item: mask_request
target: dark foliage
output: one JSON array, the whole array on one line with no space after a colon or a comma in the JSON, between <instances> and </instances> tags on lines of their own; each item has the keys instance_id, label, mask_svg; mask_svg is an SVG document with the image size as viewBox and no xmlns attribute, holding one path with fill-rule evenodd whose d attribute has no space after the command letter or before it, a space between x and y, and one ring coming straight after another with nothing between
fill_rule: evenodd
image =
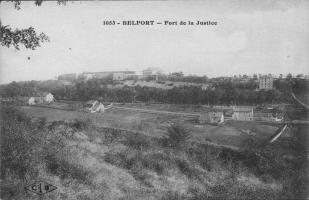
<instances>
[{"instance_id":1,"label":"dark foliage","mask_svg":"<svg viewBox=\"0 0 309 200\"><path fill-rule=\"evenodd\" d=\"M148 138L146 136L139 134L129 134L131 135L127 135L127 137L123 144L127 145L130 148L138 150L142 150L148 148L150 146L150 142Z\"/></svg>"},{"instance_id":2,"label":"dark foliage","mask_svg":"<svg viewBox=\"0 0 309 200\"><path fill-rule=\"evenodd\" d=\"M167 192L163 194L160 200L183 200L187 199L185 196L180 194L180 193L173 191L167 191Z\"/></svg>"},{"instance_id":3,"label":"dark foliage","mask_svg":"<svg viewBox=\"0 0 309 200\"><path fill-rule=\"evenodd\" d=\"M57 122L46 128L46 119L43 118L33 121L23 113L13 107L1 106L0 119L1 130L0 128L1 162L1 179L4 184L0 184L1 198L17 199L15 198L20 192L19 188L23 188L26 183L32 182L40 178L40 169L46 165L48 172L59 176L62 178L70 178L75 179L84 183L89 183L89 176L92 175L82 167L78 165L70 163L62 158L67 158L68 154L64 149L65 146L64 141L66 135L61 133L66 129L65 125L69 127L73 124L68 124L64 122ZM55 131L57 127L63 131ZM13 184L5 184L11 182Z\"/></svg>"},{"instance_id":4,"label":"dark foliage","mask_svg":"<svg viewBox=\"0 0 309 200\"><path fill-rule=\"evenodd\" d=\"M233 104L254 105L258 105L270 103L295 103L291 95L290 89L286 89L289 84L284 80L276 80L274 83L276 90L270 90L266 91L262 90L257 91L255 83L236 83L224 80L213 81L212 86L206 90L202 90L202 88L197 86L185 86L177 87L167 90L159 88L138 86L130 87L126 86L119 88L109 88L107 84L113 84L112 79L92 79L87 81L78 79L74 81L72 85L68 86L64 86L58 81L50 81L40 82L32 81L19 83L15 82L0 87L0 95L5 97L31 96L36 95L37 91L50 91L54 95L56 99L77 100L82 100L101 99L102 101L117 102L152 102L178 104L203 104L216 105L220 104L227 105ZM293 88L294 93L299 98L305 98L307 93L309 82L296 79Z\"/></svg>"},{"instance_id":5,"label":"dark foliage","mask_svg":"<svg viewBox=\"0 0 309 200\"><path fill-rule=\"evenodd\" d=\"M62 179L68 178L72 178L78 180L87 184L90 184L90 179L91 173L88 171L87 171L81 166L71 164L67 161L66 160L57 158L55 155L47 155L45 158L46 163L48 172L58 176Z\"/></svg>"},{"instance_id":6,"label":"dark foliage","mask_svg":"<svg viewBox=\"0 0 309 200\"><path fill-rule=\"evenodd\" d=\"M176 149L184 146L186 142L190 139L191 135L189 130L179 123L175 123L173 124L172 124L168 127L165 139L167 144L171 147Z\"/></svg>"},{"instance_id":7,"label":"dark foliage","mask_svg":"<svg viewBox=\"0 0 309 200\"><path fill-rule=\"evenodd\" d=\"M20 49L20 44L24 45L24 47L30 49L34 50L38 47L40 47L40 43L49 41L49 39L47 35L43 33L37 34L33 27L30 27L26 29L18 29L12 30L8 25L4 26L1 24L1 34L0 41L2 46L10 47L11 46L18 50Z\"/></svg>"},{"instance_id":8,"label":"dark foliage","mask_svg":"<svg viewBox=\"0 0 309 200\"><path fill-rule=\"evenodd\" d=\"M32 121L23 114L19 112L15 109L10 107L9 108L3 107L1 109L1 162L1 178L4 179L8 176L15 176L22 180L26 180L27 178L35 176L37 172L34 167L37 161L33 156L33 152L40 151L40 148L36 148L36 145L41 142L41 137L39 137L39 131L33 130L34 125L30 123Z\"/></svg>"}]
</instances>

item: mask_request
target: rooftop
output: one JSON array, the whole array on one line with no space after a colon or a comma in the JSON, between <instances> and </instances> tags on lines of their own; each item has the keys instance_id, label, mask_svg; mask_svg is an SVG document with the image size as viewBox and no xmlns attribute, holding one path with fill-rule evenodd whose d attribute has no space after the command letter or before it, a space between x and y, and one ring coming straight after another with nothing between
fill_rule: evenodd
<instances>
[{"instance_id":1,"label":"rooftop","mask_svg":"<svg viewBox=\"0 0 309 200\"><path fill-rule=\"evenodd\" d=\"M103 72L84 72L81 74L99 74L102 73L100 74L109 73L124 73L128 74L129 73L135 73L135 71L107 71Z\"/></svg>"},{"instance_id":2,"label":"rooftop","mask_svg":"<svg viewBox=\"0 0 309 200\"><path fill-rule=\"evenodd\" d=\"M233 109L234 112L252 112L253 111L253 107L247 107L241 106L243 107L234 106Z\"/></svg>"}]
</instances>

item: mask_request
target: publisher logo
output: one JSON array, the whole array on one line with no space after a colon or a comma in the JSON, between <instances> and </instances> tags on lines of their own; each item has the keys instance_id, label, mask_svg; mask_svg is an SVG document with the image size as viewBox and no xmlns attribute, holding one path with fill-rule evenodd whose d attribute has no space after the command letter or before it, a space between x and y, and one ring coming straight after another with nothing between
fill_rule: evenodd
<instances>
[{"instance_id":1,"label":"publisher logo","mask_svg":"<svg viewBox=\"0 0 309 200\"><path fill-rule=\"evenodd\" d=\"M33 192L37 194L41 194L39 195L45 194L49 192L53 191L57 189L58 188L50 184L43 181L38 181L40 182L36 182L24 188L27 190Z\"/></svg>"}]
</instances>

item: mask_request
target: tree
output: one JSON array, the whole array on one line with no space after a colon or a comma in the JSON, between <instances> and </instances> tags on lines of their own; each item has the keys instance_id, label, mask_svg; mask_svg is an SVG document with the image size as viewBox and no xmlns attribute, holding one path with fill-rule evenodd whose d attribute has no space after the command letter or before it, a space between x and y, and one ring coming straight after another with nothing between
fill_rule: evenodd
<instances>
[{"instance_id":1,"label":"tree","mask_svg":"<svg viewBox=\"0 0 309 200\"><path fill-rule=\"evenodd\" d=\"M11 46L15 47L15 49L19 50L20 48L19 49L20 44L24 45L25 47L26 48L34 50L38 47L40 47L40 43L44 42L49 41L49 39L47 35L43 33L37 34L33 27L30 27L26 29L16 29L13 31L9 26L9 25L4 26L3 27L1 22L0 21L1 30L1 34L0 41L2 46L11 47Z\"/></svg>"},{"instance_id":2,"label":"tree","mask_svg":"<svg viewBox=\"0 0 309 200\"><path fill-rule=\"evenodd\" d=\"M172 124L167 128L167 132L165 138L170 147L175 148L177 148L176 149L184 146L187 141L191 138L191 134L189 130L180 123L178 122Z\"/></svg>"},{"instance_id":3,"label":"tree","mask_svg":"<svg viewBox=\"0 0 309 200\"><path fill-rule=\"evenodd\" d=\"M2 25L2 23L0 20L0 30L1 28L0 42L2 46L11 47L11 46L15 47L15 49L19 50L19 45L21 44L25 46L25 48L29 49L34 50L38 47L40 47L40 43L50 41L48 36L44 33L37 34L34 28L30 27L25 29L18 29L12 30L9 25ZM19 0L11 0L11 2L14 2L14 7L17 11L21 9L21 1ZM34 3L37 6L41 6L43 0L35 0ZM59 0L56 2L60 5L61 4L65 5L67 1L68 0ZM2 1L0 0L0 4Z\"/></svg>"},{"instance_id":4,"label":"tree","mask_svg":"<svg viewBox=\"0 0 309 200\"><path fill-rule=\"evenodd\" d=\"M286 79L289 80L293 79L292 78L292 74L290 73L286 75Z\"/></svg>"},{"instance_id":5,"label":"tree","mask_svg":"<svg viewBox=\"0 0 309 200\"><path fill-rule=\"evenodd\" d=\"M171 73L172 76L181 77L183 77L184 73L183 75L183 72L179 71L181 72L175 72Z\"/></svg>"},{"instance_id":6,"label":"tree","mask_svg":"<svg viewBox=\"0 0 309 200\"><path fill-rule=\"evenodd\" d=\"M304 76L304 74L299 74L295 77L298 78L303 78Z\"/></svg>"}]
</instances>

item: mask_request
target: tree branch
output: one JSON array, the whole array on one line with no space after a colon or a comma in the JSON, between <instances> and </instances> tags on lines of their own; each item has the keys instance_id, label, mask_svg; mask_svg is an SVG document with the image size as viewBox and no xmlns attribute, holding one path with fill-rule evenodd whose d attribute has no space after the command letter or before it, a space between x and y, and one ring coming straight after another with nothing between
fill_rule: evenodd
<instances>
[{"instance_id":1,"label":"tree branch","mask_svg":"<svg viewBox=\"0 0 309 200\"><path fill-rule=\"evenodd\" d=\"M44 42L48 42L50 41L48 36L44 33L37 34L33 27L30 27L26 29L16 29L13 31L9 26L9 25L4 26L3 27L1 21L0 23L1 33L0 37L0 41L2 46L11 47L11 46L15 47L15 49L19 50L20 44L23 44L26 48L34 50L38 47L40 47L40 44Z\"/></svg>"}]
</instances>

